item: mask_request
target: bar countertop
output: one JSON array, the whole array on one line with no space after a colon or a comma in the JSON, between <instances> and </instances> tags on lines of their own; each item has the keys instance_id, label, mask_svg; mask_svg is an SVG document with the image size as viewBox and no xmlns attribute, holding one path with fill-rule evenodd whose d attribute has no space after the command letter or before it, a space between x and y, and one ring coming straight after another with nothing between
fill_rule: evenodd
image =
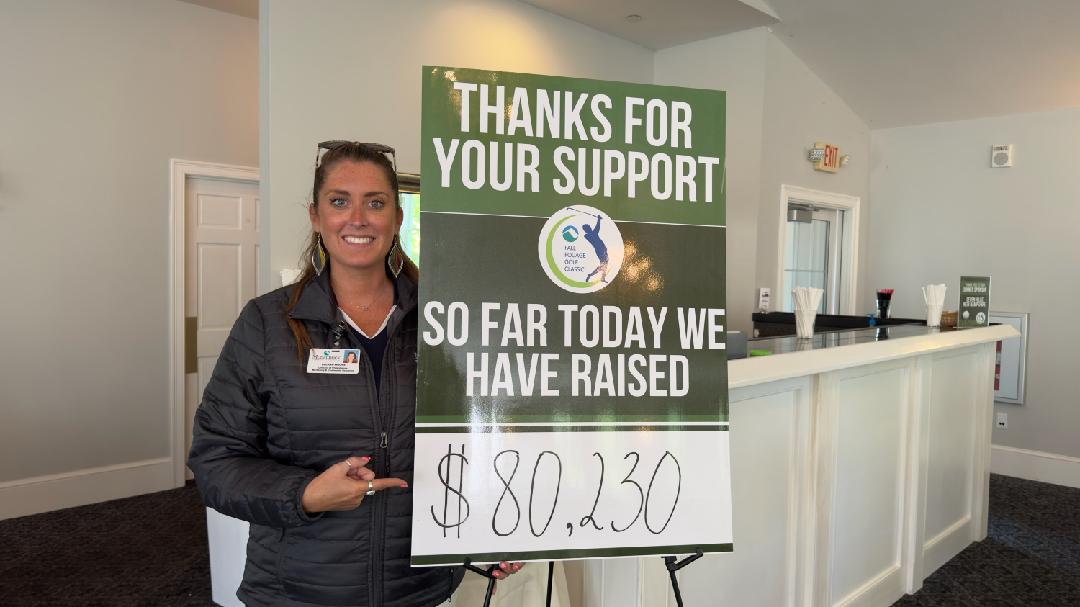
<instances>
[{"instance_id":1,"label":"bar countertop","mask_svg":"<svg viewBox=\"0 0 1080 607\"><path fill-rule=\"evenodd\" d=\"M772 354L728 361L729 388L735 388L912 356L929 352L947 350L980 343L992 342L1020 336L1010 325L995 325L981 328L957 330L935 328L912 324L815 333L812 338L806 339L790 336L753 339L747 342L747 350L768 350Z\"/></svg>"}]
</instances>

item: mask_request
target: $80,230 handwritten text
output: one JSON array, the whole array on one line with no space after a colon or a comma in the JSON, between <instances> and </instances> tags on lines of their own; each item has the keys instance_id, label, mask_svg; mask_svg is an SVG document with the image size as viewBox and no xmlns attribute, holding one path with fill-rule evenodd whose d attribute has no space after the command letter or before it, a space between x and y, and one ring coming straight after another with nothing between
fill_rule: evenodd
<instances>
[{"instance_id":1,"label":"$80,230 handwritten text","mask_svg":"<svg viewBox=\"0 0 1080 607\"><path fill-rule=\"evenodd\" d=\"M666 450L653 465L650 476L647 470L649 462L639 471L642 456L634 450L622 455L620 469L621 482L605 491L605 476L608 472L604 454L592 452L594 472L589 473L596 483L591 508L588 512L570 513L571 521L565 524L567 535L572 536L576 527L591 531L621 533L641 524L652 535L664 533L675 515L682 487L682 467L674 454ZM490 516L490 529L496 536L505 537L518 533L524 518L533 537L540 538L548 531L557 512L561 515L559 498L563 479L563 463L559 453L546 449L523 462L522 452L507 448L497 453L489 464L500 485L498 496L484 496L496 500ZM462 444L456 452L453 445L448 445L448 451L437 464L439 478L444 487L442 504L429 506L430 518L447 536L452 533L461 536L461 529L472 517L475 502L483 496L468 495L463 488L470 463ZM531 475L526 471L531 462Z\"/></svg>"}]
</instances>

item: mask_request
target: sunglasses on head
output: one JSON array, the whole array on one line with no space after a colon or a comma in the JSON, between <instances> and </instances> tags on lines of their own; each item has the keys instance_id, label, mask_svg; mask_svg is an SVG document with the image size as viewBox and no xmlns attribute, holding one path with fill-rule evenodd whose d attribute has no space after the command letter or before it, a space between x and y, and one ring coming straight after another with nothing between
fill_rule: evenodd
<instances>
[{"instance_id":1,"label":"sunglasses on head","mask_svg":"<svg viewBox=\"0 0 1080 607\"><path fill-rule=\"evenodd\" d=\"M396 157L394 148L384 144L378 143L366 143L344 140L331 140L320 142L317 148L316 165L317 167L324 151L331 151L339 149L345 146L354 145L371 152L382 154L388 157L391 161L395 172L396 172Z\"/></svg>"}]
</instances>

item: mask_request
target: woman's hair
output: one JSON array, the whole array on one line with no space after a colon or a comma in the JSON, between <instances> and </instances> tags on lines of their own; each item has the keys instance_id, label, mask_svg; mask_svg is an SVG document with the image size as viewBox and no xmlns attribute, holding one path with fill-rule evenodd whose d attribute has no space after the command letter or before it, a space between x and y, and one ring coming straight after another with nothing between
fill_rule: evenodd
<instances>
[{"instance_id":1,"label":"woman's hair","mask_svg":"<svg viewBox=\"0 0 1080 607\"><path fill-rule=\"evenodd\" d=\"M319 193L325 182L328 172L341 161L370 162L382 170L393 190L396 208L401 208L399 184L394 166L390 159L382 152L365 144L351 142L335 146L324 153L315 168L311 204L315 213L319 213ZM288 316L298 303L303 291L317 274L312 263L313 256L318 256L321 245L318 235L313 230L301 256L302 272L290 293L286 308L286 319L296 341L298 359L302 365L305 351L313 346L304 324ZM418 269L405 253L400 244L400 236L397 237L403 261L402 271L415 283L418 279ZM393 278L388 264L384 264L388 277Z\"/></svg>"}]
</instances>

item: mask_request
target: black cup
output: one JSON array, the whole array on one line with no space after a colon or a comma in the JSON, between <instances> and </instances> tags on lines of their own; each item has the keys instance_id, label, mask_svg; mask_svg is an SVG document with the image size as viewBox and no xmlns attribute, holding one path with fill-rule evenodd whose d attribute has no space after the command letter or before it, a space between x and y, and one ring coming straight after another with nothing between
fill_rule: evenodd
<instances>
[{"instance_id":1,"label":"black cup","mask_svg":"<svg viewBox=\"0 0 1080 607\"><path fill-rule=\"evenodd\" d=\"M891 301L891 294L888 294L879 292L877 295L877 302L878 318L883 319L888 318L888 311Z\"/></svg>"}]
</instances>

